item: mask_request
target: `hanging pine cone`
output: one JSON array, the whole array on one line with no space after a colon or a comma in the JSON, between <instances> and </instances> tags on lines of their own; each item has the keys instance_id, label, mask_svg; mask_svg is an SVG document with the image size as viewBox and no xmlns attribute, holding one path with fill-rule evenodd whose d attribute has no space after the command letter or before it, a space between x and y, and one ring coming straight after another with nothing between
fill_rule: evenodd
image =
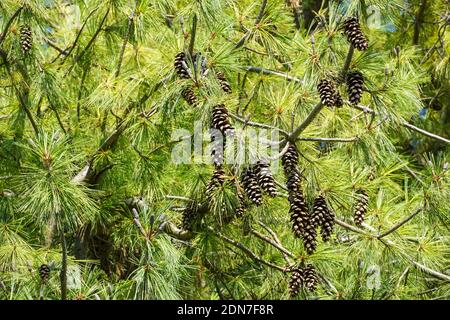
<instances>
[{"instance_id":1,"label":"hanging pine cone","mask_svg":"<svg viewBox=\"0 0 450 320\"><path fill-rule=\"evenodd\" d=\"M186 58L186 54L183 52L181 52L176 55L174 65L178 77L179 77L183 79L188 79L190 78L190 74L189 69L187 65Z\"/></svg>"},{"instance_id":2,"label":"hanging pine cone","mask_svg":"<svg viewBox=\"0 0 450 320\"><path fill-rule=\"evenodd\" d=\"M330 107L336 104L336 99L337 91L332 81L325 79L321 79L317 85L317 89L320 95L321 101L321 103L325 105Z\"/></svg>"},{"instance_id":3,"label":"hanging pine cone","mask_svg":"<svg viewBox=\"0 0 450 320\"><path fill-rule=\"evenodd\" d=\"M268 193L270 197L276 197L276 191L275 182L271 172L270 173L269 164L267 163L259 160L253 168L253 170L257 178L258 183L262 190L263 190Z\"/></svg>"},{"instance_id":4,"label":"hanging pine cone","mask_svg":"<svg viewBox=\"0 0 450 320\"><path fill-rule=\"evenodd\" d=\"M213 199L214 192L216 189L224 184L225 180L224 178L225 174L224 170L219 166L218 165L214 171L212 176L206 187L206 196L209 202L211 203L212 197Z\"/></svg>"},{"instance_id":5,"label":"hanging pine cone","mask_svg":"<svg viewBox=\"0 0 450 320\"><path fill-rule=\"evenodd\" d=\"M190 105L195 107L198 103L198 101L194 91L192 87L190 86L183 90L181 94L185 101Z\"/></svg>"},{"instance_id":6,"label":"hanging pine cone","mask_svg":"<svg viewBox=\"0 0 450 320\"><path fill-rule=\"evenodd\" d=\"M333 211L327 206L325 201L325 209L326 207L324 218L321 227L321 236L323 241L326 242L329 240L332 234L334 228L335 220L334 222L335 216L335 215Z\"/></svg>"},{"instance_id":7,"label":"hanging pine cone","mask_svg":"<svg viewBox=\"0 0 450 320\"><path fill-rule=\"evenodd\" d=\"M312 292L316 290L317 282L318 284L318 278L314 267L312 264L308 264L303 270L303 272L304 284L307 289Z\"/></svg>"},{"instance_id":8,"label":"hanging pine cone","mask_svg":"<svg viewBox=\"0 0 450 320\"><path fill-rule=\"evenodd\" d=\"M364 221L366 212L367 212L368 208L368 201L369 203L368 195L365 190L361 189L360 189L356 191L357 195L357 203L354 210L354 221L357 226L361 226Z\"/></svg>"},{"instance_id":9,"label":"hanging pine cone","mask_svg":"<svg viewBox=\"0 0 450 320\"><path fill-rule=\"evenodd\" d=\"M309 215L306 223L306 227L303 233L303 244L306 251L309 255L313 254L317 247L317 233L316 229L312 224Z\"/></svg>"},{"instance_id":10,"label":"hanging pine cone","mask_svg":"<svg viewBox=\"0 0 450 320\"><path fill-rule=\"evenodd\" d=\"M339 108L343 106L344 103L341 95L337 89L336 88L334 99L334 105L335 107L339 107Z\"/></svg>"},{"instance_id":11,"label":"hanging pine cone","mask_svg":"<svg viewBox=\"0 0 450 320\"><path fill-rule=\"evenodd\" d=\"M360 102L363 90L364 79L362 74L358 71L350 71L347 75L347 90L349 98L350 103L354 105L356 105Z\"/></svg>"},{"instance_id":12,"label":"hanging pine cone","mask_svg":"<svg viewBox=\"0 0 450 320\"><path fill-rule=\"evenodd\" d=\"M198 216L198 208L197 204L193 201L191 201L184 210L182 214L182 229L189 231L192 231Z\"/></svg>"},{"instance_id":13,"label":"hanging pine cone","mask_svg":"<svg viewBox=\"0 0 450 320\"><path fill-rule=\"evenodd\" d=\"M211 126L212 128L220 130L221 133L225 135L230 135L234 129L233 128L230 123L228 117L228 111L225 106L224 104L220 104L213 107L211 121Z\"/></svg>"},{"instance_id":14,"label":"hanging pine cone","mask_svg":"<svg viewBox=\"0 0 450 320\"><path fill-rule=\"evenodd\" d=\"M45 283L48 279L50 275L51 270L49 266L46 264L42 264L39 268L39 275L42 282Z\"/></svg>"},{"instance_id":15,"label":"hanging pine cone","mask_svg":"<svg viewBox=\"0 0 450 320\"><path fill-rule=\"evenodd\" d=\"M242 191L244 190L239 190L237 191L238 201L238 205L236 209L236 216L240 219L243 215L245 211L246 205L245 196L243 192Z\"/></svg>"},{"instance_id":16,"label":"hanging pine cone","mask_svg":"<svg viewBox=\"0 0 450 320\"><path fill-rule=\"evenodd\" d=\"M344 23L344 32L347 36L348 41L357 49L361 51L367 50L368 46L368 42L366 38L361 29L358 18L353 17L349 17L351 18L346 19Z\"/></svg>"},{"instance_id":17,"label":"hanging pine cone","mask_svg":"<svg viewBox=\"0 0 450 320\"><path fill-rule=\"evenodd\" d=\"M220 167L224 162L224 156L225 138L221 133L215 132L211 135L211 154L213 163L216 167Z\"/></svg>"},{"instance_id":18,"label":"hanging pine cone","mask_svg":"<svg viewBox=\"0 0 450 320\"><path fill-rule=\"evenodd\" d=\"M322 225L325 219L326 214L327 216L328 207L327 207L325 198L321 195L320 195L314 199L313 210L311 218L311 222L312 226L316 228Z\"/></svg>"},{"instance_id":19,"label":"hanging pine cone","mask_svg":"<svg viewBox=\"0 0 450 320\"><path fill-rule=\"evenodd\" d=\"M258 206L262 204L262 194L259 186L258 185L256 176L254 172L249 168L245 170L244 170L241 176L241 181L243 188L246 193L248 197L254 204Z\"/></svg>"},{"instance_id":20,"label":"hanging pine cone","mask_svg":"<svg viewBox=\"0 0 450 320\"><path fill-rule=\"evenodd\" d=\"M222 72L218 72L217 71L216 76L223 91L227 93L232 93L231 85L229 83L225 77L224 73Z\"/></svg>"},{"instance_id":21,"label":"hanging pine cone","mask_svg":"<svg viewBox=\"0 0 450 320\"><path fill-rule=\"evenodd\" d=\"M292 192L289 194L290 210L291 215L290 219L292 223L292 228L294 235L298 238L302 237L307 227L309 218L309 214L307 206L301 189L299 188L296 192Z\"/></svg>"},{"instance_id":22,"label":"hanging pine cone","mask_svg":"<svg viewBox=\"0 0 450 320\"><path fill-rule=\"evenodd\" d=\"M303 284L303 268L299 265L292 273L289 283L289 290L291 298L294 298L298 293L300 288Z\"/></svg>"},{"instance_id":23,"label":"hanging pine cone","mask_svg":"<svg viewBox=\"0 0 450 320\"><path fill-rule=\"evenodd\" d=\"M32 37L32 33L31 28L27 25L22 25L20 28L20 44L23 52L26 53L32 48L32 44L33 40Z\"/></svg>"},{"instance_id":24,"label":"hanging pine cone","mask_svg":"<svg viewBox=\"0 0 450 320\"><path fill-rule=\"evenodd\" d=\"M284 154L281 159L282 161L282 165L286 176L289 177L291 172L295 172L298 164L298 154L296 146L294 144L290 144L287 150Z\"/></svg>"},{"instance_id":25,"label":"hanging pine cone","mask_svg":"<svg viewBox=\"0 0 450 320\"><path fill-rule=\"evenodd\" d=\"M301 176L297 169L293 169L295 170L291 171L287 179L286 186L287 190L288 188L289 193L294 192L292 193L296 193L299 189L300 188Z\"/></svg>"}]
</instances>

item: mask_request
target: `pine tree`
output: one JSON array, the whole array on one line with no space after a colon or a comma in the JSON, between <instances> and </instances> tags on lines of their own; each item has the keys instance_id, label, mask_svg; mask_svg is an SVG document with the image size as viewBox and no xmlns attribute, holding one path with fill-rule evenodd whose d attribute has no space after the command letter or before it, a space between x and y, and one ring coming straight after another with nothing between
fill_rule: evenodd
<instances>
[{"instance_id":1,"label":"pine tree","mask_svg":"<svg viewBox=\"0 0 450 320\"><path fill-rule=\"evenodd\" d=\"M0 45L0 300L48 299L127 300L238 299L244 297L275 299L286 298L286 292L274 289L283 276L291 277L288 289L294 297L301 288L305 299L445 299L448 295L448 228L445 215L449 210L449 165L450 99L448 63L448 4L444 1L362 1L252 1L31 1L1 0ZM390 274L379 278L381 289L375 290L360 284L365 271L374 262ZM272 178L260 178L248 159L268 159L277 197L273 198ZM233 138L238 142L246 161L224 163L224 144L230 147ZM213 165L203 154L207 141L201 141L200 123L205 131L211 129ZM68 287L70 267L79 269L80 287ZM255 175L240 187L240 174L250 167ZM368 219L369 196L376 197L374 219ZM50 273L38 273L42 262L51 260ZM319 188L324 198L310 203ZM293 278L292 261L299 265ZM324 243L336 232L333 243ZM368 174L373 167L377 175Z\"/></svg>"}]
</instances>

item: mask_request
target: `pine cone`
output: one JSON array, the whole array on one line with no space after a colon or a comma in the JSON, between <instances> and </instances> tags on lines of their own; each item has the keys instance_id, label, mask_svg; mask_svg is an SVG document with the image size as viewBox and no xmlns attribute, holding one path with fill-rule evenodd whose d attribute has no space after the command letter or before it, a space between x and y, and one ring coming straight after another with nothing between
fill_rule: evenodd
<instances>
[{"instance_id":1,"label":"pine cone","mask_svg":"<svg viewBox=\"0 0 450 320\"><path fill-rule=\"evenodd\" d=\"M20 28L20 43L22 50L25 54L32 48L33 39L32 38L32 33L31 28L27 25L22 25Z\"/></svg>"},{"instance_id":2,"label":"pine cone","mask_svg":"<svg viewBox=\"0 0 450 320\"><path fill-rule=\"evenodd\" d=\"M223 103L218 105L214 106L212 111L211 126L212 128L220 130L224 136L225 135L229 135L233 132L234 128L231 125L228 118L228 111Z\"/></svg>"},{"instance_id":3,"label":"pine cone","mask_svg":"<svg viewBox=\"0 0 450 320\"><path fill-rule=\"evenodd\" d=\"M312 226L316 228L322 225L324 221L327 214L328 209L325 198L321 195L320 195L314 199L313 210L312 214L311 221Z\"/></svg>"},{"instance_id":4,"label":"pine cone","mask_svg":"<svg viewBox=\"0 0 450 320\"><path fill-rule=\"evenodd\" d=\"M255 174L251 168L245 169L241 176L241 181L243 188L246 193L248 197L254 204L258 206L262 204L262 195L259 185L258 187L257 179Z\"/></svg>"},{"instance_id":5,"label":"pine cone","mask_svg":"<svg viewBox=\"0 0 450 320\"><path fill-rule=\"evenodd\" d=\"M217 71L216 76L223 91L227 93L232 93L231 85L229 83L225 77L224 73L222 72L218 72Z\"/></svg>"},{"instance_id":6,"label":"pine cone","mask_svg":"<svg viewBox=\"0 0 450 320\"><path fill-rule=\"evenodd\" d=\"M312 264L308 264L303 270L303 272L304 284L307 289L312 292L316 290L317 282L318 284L318 278L314 267Z\"/></svg>"},{"instance_id":7,"label":"pine cone","mask_svg":"<svg viewBox=\"0 0 450 320\"><path fill-rule=\"evenodd\" d=\"M343 106L344 102L341 95L337 89L336 90L334 98L334 106L339 108Z\"/></svg>"},{"instance_id":8,"label":"pine cone","mask_svg":"<svg viewBox=\"0 0 450 320\"><path fill-rule=\"evenodd\" d=\"M39 274L40 278L43 283L47 282L48 279L50 275L51 270L49 266L46 264L42 264L39 268Z\"/></svg>"},{"instance_id":9,"label":"pine cone","mask_svg":"<svg viewBox=\"0 0 450 320\"><path fill-rule=\"evenodd\" d=\"M347 36L348 41L357 49L361 51L367 50L368 46L368 42L361 29L358 18L353 17L349 17L351 18L346 19L344 23L344 32Z\"/></svg>"},{"instance_id":10,"label":"pine cone","mask_svg":"<svg viewBox=\"0 0 450 320\"><path fill-rule=\"evenodd\" d=\"M358 197L357 203L355 207L354 214L354 221L357 226L361 226L365 218L365 215L368 209L368 204L369 200L368 195L365 190L361 189L360 189L356 191L357 195L357 199Z\"/></svg>"},{"instance_id":11,"label":"pine cone","mask_svg":"<svg viewBox=\"0 0 450 320\"><path fill-rule=\"evenodd\" d=\"M190 79L190 75L189 68L188 68L186 60L186 56L184 52L181 52L176 55L174 65L176 72L178 76L179 77L183 79Z\"/></svg>"},{"instance_id":12,"label":"pine cone","mask_svg":"<svg viewBox=\"0 0 450 320\"><path fill-rule=\"evenodd\" d=\"M212 133L211 140L211 152L212 160L214 164L216 167L220 167L224 162L224 155L225 141L225 137L221 136L217 137L213 134Z\"/></svg>"},{"instance_id":13,"label":"pine cone","mask_svg":"<svg viewBox=\"0 0 450 320\"><path fill-rule=\"evenodd\" d=\"M336 104L336 99L339 99L340 96L335 87L333 82L329 80L325 79L321 79L317 85L317 89L320 95L321 100L322 104L323 104L330 107Z\"/></svg>"},{"instance_id":14,"label":"pine cone","mask_svg":"<svg viewBox=\"0 0 450 320\"><path fill-rule=\"evenodd\" d=\"M300 188L301 176L297 169L296 169L292 171L288 177L286 184L286 188L288 189L289 193L294 192L292 193L296 193L299 189Z\"/></svg>"},{"instance_id":15,"label":"pine cone","mask_svg":"<svg viewBox=\"0 0 450 320\"><path fill-rule=\"evenodd\" d=\"M185 209L182 214L182 228L183 230L192 231L198 216L198 207L196 203L192 201L188 205Z\"/></svg>"},{"instance_id":16,"label":"pine cone","mask_svg":"<svg viewBox=\"0 0 450 320\"><path fill-rule=\"evenodd\" d=\"M246 207L245 195L244 194L241 190L238 190L237 193L239 203L237 208L236 209L236 216L240 219L243 215L245 211Z\"/></svg>"},{"instance_id":17,"label":"pine cone","mask_svg":"<svg viewBox=\"0 0 450 320\"><path fill-rule=\"evenodd\" d=\"M306 223L306 227L303 233L303 241L304 247L306 251L309 255L313 254L317 247L317 233L316 229L312 224L309 216L308 219Z\"/></svg>"},{"instance_id":18,"label":"pine cone","mask_svg":"<svg viewBox=\"0 0 450 320\"><path fill-rule=\"evenodd\" d=\"M270 197L276 197L276 191L275 182L271 172L270 173L269 164L267 163L262 161L258 161L256 165L252 168L257 178L258 183L262 190L263 190L268 193Z\"/></svg>"},{"instance_id":19,"label":"pine cone","mask_svg":"<svg viewBox=\"0 0 450 320\"><path fill-rule=\"evenodd\" d=\"M298 154L296 146L294 144L290 144L286 152L282 157L281 160L282 160L282 164L286 177L290 176L291 172L296 172L297 170L296 168L298 164Z\"/></svg>"},{"instance_id":20,"label":"pine cone","mask_svg":"<svg viewBox=\"0 0 450 320\"><path fill-rule=\"evenodd\" d=\"M324 220L321 227L321 236L323 241L326 242L329 240L332 234L334 227L335 222L334 220L335 216L334 212L327 207L326 216L325 214Z\"/></svg>"},{"instance_id":21,"label":"pine cone","mask_svg":"<svg viewBox=\"0 0 450 320\"><path fill-rule=\"evenodd\" d=\"M359 71L352 71L347 74L347 90L349 98L351 104L356 105L360 102L363 90L364 79L362 75Z\"/></svg>"},{"instance_id":22,"label":"pine cone","mask_svg":"<svg viewBox=\"0 0 450 320\"><path fill-rule=\"evenodd\" d=\"M214 170L214 171L212 176L206 187L206 196L209 202L211 203L212 197L213 199L214 192L216 189L224 184L225 180L224 178L225 174L224 170L219 166Z\"/></svg>"},{"instance_id":23,"label":"pine cone","mask_svg":"<svg viewBox=\"0 0 450 320\"><path fill-rule=\"evenodd\" d=\"M307 205L303 196L302 190L300 188L295 192L291 192L289 196L290 207L290 211L291 215L290 219L292 223L292 228L294 235L298 238L302 237L307 227L309 219L309 214Z\"/></svg>"},{"instance_id":24,"label":"pine cone","mask_svg":"<svg viewBox=\"0 0 450 320\"><path fill-rule=\"evenodd\" d=\"M197 98L193 89L191 86L189 86L183 90L181 94L185 101L190 105L195 107L196 105L197 107L198 102Z\"/></svg>"},{"instance_id":25,"label":"pine cone","mask_svg":"<svg viewBox=\"0 0 450 320\"><path fill-rule=\"evenodd\" d=\"M294 298L298 293L300 288L303 284L304 281L303 276L303 268L299 265L292 273L291 278L289 282L289 290L291 298Z\"/></svg>"}]
</instances>

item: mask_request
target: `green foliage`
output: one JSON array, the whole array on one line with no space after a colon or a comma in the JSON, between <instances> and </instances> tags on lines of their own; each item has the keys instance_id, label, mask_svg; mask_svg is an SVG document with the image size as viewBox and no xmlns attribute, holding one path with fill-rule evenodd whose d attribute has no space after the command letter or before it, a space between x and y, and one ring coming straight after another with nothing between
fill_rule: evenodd
<instances>
[{"instance_id":1,"label":"green foliage","mask_svg":"<svg viewBox=\"0 0 450 320\"><path fill-rule=\"evenodd\" d=\"M59 299L63 293L59 273L68 273L68 299L289 299L288 283L292 268L300 263L313 263L321 281L316 292L301 291L297 299L449 299L448 283L450 188L448 140L450 136L449 75L449 6L447 1L395 0L299 1L300 29L294 22L294 1L267 1L107 0L71 1L3 0L0 4L0 299ZM308 119L312 120L295 136L304 193L310 208L315 197L322 193L338 218L331 241L318 240L317 250L310 256L292 233L284 174L277 155L270 154L274 176L279 185L276 199L265 195L259 208L248 203L243 218L234 217L239 204L239 175L248 163L225 166L224 185L215 189L209 204L204 191L214 168L211 162L175 164L171 153L184 142L193 149L195 136L177 135L180 128L192 133L198 124L209 129L211 108L218 103L225 103L235 132L248 133L262 124L280 129L277 140L284 140L283 131L291 134ZM344 77L349 69L361 71L365 81L362 99L356 107L347 103L341 108L321 107L317 85L322 78L335 81L344 101L349 100ZM357 16L370 45L366 51L351 51L341 27L345 17ZM186 62L194 79L178 79L174 67L174 56L182 50L189 56L190 47L205 58L208 71L204 75L190 58ZM370 201L362 228L354 226L353 218L358 188L367 191ZM191 205L199 215L192 233L180 229L184 209ZM32 28L33 49L26 53L20 47L20 28L24 23ZM194 108L184 101L180 92L192 85L200 103ZM43 284L36 270L44 263L51 267L50 279ZM215 74L223 72L233 91L225 95ZM246 155L263 155L252 147L253 139L239 137L245 144ZM190 154L191 160L211 160L206 150L201 156ZM62 240L67 242L67 259Z\"/></svg>"}]
</instances>

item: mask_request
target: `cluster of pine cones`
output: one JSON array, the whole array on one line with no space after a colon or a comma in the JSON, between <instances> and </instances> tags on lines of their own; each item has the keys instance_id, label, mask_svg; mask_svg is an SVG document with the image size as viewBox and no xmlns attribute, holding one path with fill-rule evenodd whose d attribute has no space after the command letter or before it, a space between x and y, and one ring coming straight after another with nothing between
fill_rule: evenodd
<instances>
[{"instance_id":1,"label":"cluster of pine cones","mask_svg":"<svg viewBox=\"0 0 450 320\"><path fill-rule=\"evenodd\" d=\"M348 41L350 42L352 46L361 51L368 49L368 42L361 29L358 19L354 17L350 17L344 21L343 26L344 32L347 36ZM343 107L343 100L333 80L325 79L321 79L317 85L317 89L319 93L322 105L323 104L330 107L334 106L339 107ZM363 75L358 71L355 70L347 72L345 79L347 87L347 93L351 104L356 105L360 102L362 94L364 82Z\"/></svg>"},{"instance_id":2,"label":"cluster of pine cones","mask_svg":"<svg viewBox=\"0 0 450 320\"><path fill-rule=\"evenodd\" d=\"M287 181L286 185L289 193L289 197L292 228L296 237L303 239L304 248L308 254L312 254L315 250L317 245L317 228L321 228L321 235L324 242L330 239L334 226L334 212L328 206L324 197L320 195L314 200L313 210L310 214L301 186L301 176L298 170L298 152L294 144L290 144L287 151L282 158L282 164Z\"/></svg>"},{"instance_id":3,"label":"cluster of pine cones","mask_svg":"<svg viewBox=\"0 0 450 320\"><path fill-rule=\"evenodd\" d=\"M269 164L264 161L259 161L254 165L243 170L240 178L242 187L245 193L250 201L257 206L261 205L262 201L263 191L273 198L276 197L276 191L275 182L271 172L269 168Z\"/></svg>"},{"instance_id":4,"label":"cluster of pine cones","mask_svg":"<svg viewBox=\"0 0 450 320\"><path fill-rule=\"evenodd\" d=\"M291 278L289 282L289 290L291 297L295 297L298 293L301 287L305 288L312 292L315 291L318 282L318 278L314 267L312 264L308 264L303 268L300 264L292 273Z\"/></svg>"},{"instance_id":5,"label":"cluster of pine cones","mask_svg":"<svg viewBox=\"0 0 450 320\"><path fill-rule=\"evenodd\" d=\"M338 90L334 81L326 79L321 79L317 85L317 89L320 95L321 103L327 106L332 107L332 106L341 107L343 106L343 100ZM362 73L356 70L352 70L347 73L346 77L347 93L349 98L349 102L353 105L357 105L361 99L363 90L364 80Z\"/></svg>"},{"instance_id":6,"label":"cluster of pine cones","mask_svg":"<svg viewBox=\"0 0 450 320\"><path fill-rule=\"evenodd\" d=\"M188 64L186 52L179 52L175 57L174 66L177 76L182 79L194 79L194 74ZM198 71L200 73L200 77L206 77L208 73L207 65L205 57L200 53L198 52L193 55L192 60L192 64L194 68L194 71ZM198 105L198 99L192 85L188 85L181 93L183 99L190 105L194 107ZM231 93L232 91L231 86L227 80L223 72L217 72L216 75L217 80L223 91L227 93Z\"/></svg>"}]
</instances>

